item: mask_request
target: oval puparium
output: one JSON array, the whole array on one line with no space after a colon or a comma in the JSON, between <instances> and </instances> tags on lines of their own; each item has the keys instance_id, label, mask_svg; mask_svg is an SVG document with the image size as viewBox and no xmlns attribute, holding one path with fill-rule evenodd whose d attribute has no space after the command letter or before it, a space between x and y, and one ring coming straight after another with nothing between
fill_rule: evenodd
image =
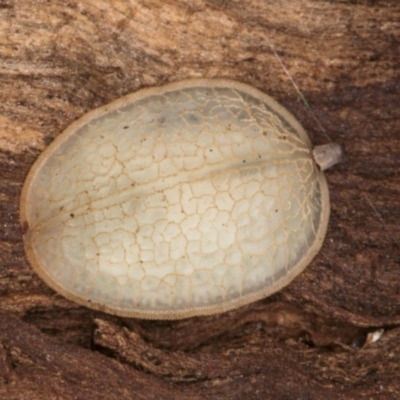
<instances>
[{"instance_id":1,"label":"oval puparium","mask_svg":"<svg viewBox=\"0 0 400 400\"><path fill-rule=\"evenodd\" d=\"M223 312L265 297L285 286L307 266L322 246L329 218L329 199L327 183L321 170L314 161L311 142L302 127L290 113L267 95L248 85L226 80L189 80L156 88L144 89L90 112L68 127L40 156L29 173L21 196L21 224L25 227L24 242L28 258L34 269L45 282L64 296L86 306L122 316L156 319L175 319Z\"/></svg>"}]
</instances>

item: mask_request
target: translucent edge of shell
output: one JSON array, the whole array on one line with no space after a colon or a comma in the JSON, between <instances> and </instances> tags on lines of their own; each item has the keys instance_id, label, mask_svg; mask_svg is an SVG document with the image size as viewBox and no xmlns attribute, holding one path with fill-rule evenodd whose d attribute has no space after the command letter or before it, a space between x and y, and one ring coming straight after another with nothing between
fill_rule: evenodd
<instances>
[{"instance_id":1,"label":"translucent edge of shell","mask_svg":"<svg viewBox=\"0 0 400 400\"><path fill-rule=\"evenodd\" d=\"M118 99L106 105L91 111L81 117L66 128L40 155L29 172L22 189L20 201L20 220L23 233L25 251L28 259L34 270L45 283L63 296L81 305L107 313L124 317L167 320L182 319L196 316L222 313L251 303L266 297L278 291L288 284L307 267L322 247L328 225L330 210L329 191L325 177L322 172L318 172L318 178L321 190L321 202L322 206L317 234L313 244L289 273L272 285L241 297L213 306L194 307L186 310L141 311L137 310L128 310L116 307L112 307L73 295L62 286L53 280L40 265L38 258L29 244L30 233L27 206L31 184L38 172L49 156L82 126L91 121L105 114L131 103L150 96L195 86L209 88L228 88L240 90L263 101L280 115L286 119L311 149L311 142L306 132L297 120L287 110L268 95L249 85L226 79L188 79L162 86L142 89Z\"/></svg>"}]
</instances>

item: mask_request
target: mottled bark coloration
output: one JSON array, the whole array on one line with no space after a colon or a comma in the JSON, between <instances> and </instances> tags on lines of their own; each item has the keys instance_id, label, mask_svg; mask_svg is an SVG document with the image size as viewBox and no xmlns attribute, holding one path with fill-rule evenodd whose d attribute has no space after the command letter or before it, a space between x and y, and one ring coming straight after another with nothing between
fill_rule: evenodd
<instances>
[{"instance_id":1,"label":"mottled bark coloration","mask_svg":"<svg viewBox=\"0 0 400 400\"><path fill-rule=\"evenodd\" d=\"M0 310L0 399L76 398L81 399L276 399L397 398L400 391L400 237L399 226L400 108L399 66L400 8L398 1L313 1L309 0L249 1L63 1L0 0ZM303 273L281 292L251 305L224 314L173 321L148 321L118 318L80 307L52 292L32 270L24 254L18 210L19 197L26 174L38 155L63 129L86 112L142 88L195 77L235 79L254 86L279 101L300 121L316 146L329 140L343 144L347 152L344 162L326 173L331 195L331 216L327 237L320 253ZM273 51L271 43L313 110L304 105ZM367 334L383 328L385 332L377 342L367 343Z\"/></svg>"}]
</instances>

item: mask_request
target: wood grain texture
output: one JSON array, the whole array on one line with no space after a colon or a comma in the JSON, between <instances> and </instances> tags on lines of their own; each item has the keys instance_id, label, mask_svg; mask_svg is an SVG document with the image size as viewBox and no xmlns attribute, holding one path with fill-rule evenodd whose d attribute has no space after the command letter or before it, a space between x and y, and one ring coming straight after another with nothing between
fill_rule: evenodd
<instances>
[{"instance_id":1,"label":"wood grain texture","mask_svg":"<svg viewBox=\"0 0 400 400\"><path fill-rule=\"evenodd\" d=\"M1 0L0 5L0 305L0 399L78 398L170 399L256 399L395 398L400 391L400 288L399 175L400 157L399 62L400 7L397 1L313 1L309 0L251 1L196 0L192 1L21 1ZM173 322L121 319L80 307L55 294L33 272L24 255L18 212L19 195L27 172L41 151L69 124L84 113L138 89L193 77L222 77L249 83L270 95L290 110L306 129L315 145L331 140L345 145L347 160L326 174L331 193L332 212L327 238L318 257L291 285L272 297L229 313ZM313 114L304 106L272 50L271 43L311 106ZM367 334L384 327L384 334L376 343L366 343Z\"/></svg>"}]
</instances>

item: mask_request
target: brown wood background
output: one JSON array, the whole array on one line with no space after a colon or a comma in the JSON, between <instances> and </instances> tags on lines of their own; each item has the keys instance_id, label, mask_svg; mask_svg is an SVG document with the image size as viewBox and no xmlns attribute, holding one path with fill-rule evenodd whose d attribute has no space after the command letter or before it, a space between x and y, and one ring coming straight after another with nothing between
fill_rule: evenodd
<instances>
[{"instance_id":1,"label":"brown wood background","mask_svg":"<svg viewBox=\"0 0 400 400\"><path fill-rule=\"evenodd\" d=\"M400 4L398 0L231 0L0 0L0 399L364 399L400 399ZM25 176L38 155L65 127L87 111L143 87L158 85L190 77L225 77L251 84L276 98L299 119L317 145L330 140L344 144L347 152L346 161L326 173L331 192L332 210L327 238L320 254L295 281L279 293L255 304L221 315L171 322L116 318L78 306L54 293L32 271L23 252L17 203ZM271 42L308 102L323 130L303 103L270 47ZM372 343L369 334L383 328L381 339Z\"/></svg>"}]
</instances>

